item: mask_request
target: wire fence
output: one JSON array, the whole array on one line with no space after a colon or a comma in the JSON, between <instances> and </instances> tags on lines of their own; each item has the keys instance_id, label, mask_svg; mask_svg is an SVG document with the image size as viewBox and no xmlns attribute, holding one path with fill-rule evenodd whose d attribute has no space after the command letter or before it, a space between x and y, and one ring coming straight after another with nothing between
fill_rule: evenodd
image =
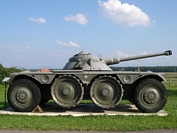
<instances>
[{"instance_id":1,"label":"wire fence","mask_svg":"<svg viewBox=\"0 0 177 133\"><path fill-rule=\"evenodd\" d=\"M177 78L168 78L167 80L166 78L166 83L164 83L166 86L171 87L175 87L176 86L177 88Z\"/></svg>"},{"instance_id":2,"label":"wire fence","mask_svg":"<svg viewBox=\"0 0 177 133\"><path fill-rule=\"evenodd\" d=\"M166 74L165 72L166 78L166 82L164 82L164 85L167 87L171 87L177 89L177 72L167 72Z\"/></svg>"}]
</instances>

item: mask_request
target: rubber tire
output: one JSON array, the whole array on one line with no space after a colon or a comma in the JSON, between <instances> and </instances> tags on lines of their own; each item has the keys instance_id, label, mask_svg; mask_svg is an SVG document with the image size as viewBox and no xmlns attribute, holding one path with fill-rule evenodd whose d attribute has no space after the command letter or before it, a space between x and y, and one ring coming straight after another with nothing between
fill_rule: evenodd
<instances>
[{"instance_id":1,"label":"rubber tire","mask_svg":"<svg viewBox=\"0 0 177 133\"><path fill-rule=\"evenodd\" d=\"M12 83L9 89L8 90L7 97L8 95L8 101L10 105L15 111L20 112L30 112L35 109L36 106L39 105L39 104L41 100L41 94L40 90L35 83L34 84L31 80L27 79L20 79ZM20 90L20 88L21 88L27 92L31 93L30 96L32 97L28 99L29 103L25 104L21 103L16 99L18 99L16 95L17 95L18 90ZM26 89L23 89L24 88Z\"/></svg>"},{"instance_id":2,"label":"rubber tire","mask_svg":"<svg viewBox=\"0 0 177 133\"><path fill-rule=\"evenodd\" d=\"M167 101L167 93L166 89L163 84L159 81L155 79L151 79L151 78L149 79L145 79L140 82L136 88L134 92L134 103L135 105L141 112L146 113L154 113L160 111L165 105ZM144 87L149 87L147 86L154 87L154 91L160 92L157 94L159 95L159 99L157 103L155 105L151 105L147 103L147 104L142 100L143 98L143 94L142 96L143 90L144 89L146 88Z\"/></svg>"}]
</instances>

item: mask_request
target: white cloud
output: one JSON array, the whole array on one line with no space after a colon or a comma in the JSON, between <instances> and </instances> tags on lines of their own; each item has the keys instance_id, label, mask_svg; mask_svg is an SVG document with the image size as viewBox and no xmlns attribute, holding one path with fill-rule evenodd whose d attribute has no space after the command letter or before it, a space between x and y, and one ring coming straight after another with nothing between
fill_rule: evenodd
<instances>
[{"instance_id":1,"label":"white cloud","mask_svg":"<svg viewBox=\"0 0 177 133\"><path fill-rule=\"evenodd\" d=\"M27 56L28 59L32 59L31 56Z\"/></svg>"},{"instance_id":2,"label":"white cloud","mask_svg":"<svg viewBox=\"0 0 177 133\"><path fill-rule=\"evenodd\" d=\"M61 59L65 57L60 55L56 54L54 56Z\"/></svg>"},{"instance_id":3,"label":"white cloud","mask_svg":"<svg viewBox=\"0 0 177 133\"><path fill-rule=\"evenodd\" d=\"M29 20L34 22L43 23L47 23L45 19L43 18L36 18L30 17Z\"/></svg>"},{"instance_id":4,"label":"white cloud","mask_svg":"<svg viewBox=\"0 0 177 133\"><path fill-rule=\"evenodd\" d=\"M150 24L155 22L155 20L151 21L147 14L145 13L139 8L133 5L131 5L127 3L121 3L120 0L108 0L107 2L103 2L100 0L98 2L100 7L99 9L101 13L104 17L106 17L110 19L116 24L127 26L131 26L142 25L146 26L150 25Z\"/></svg>"},{"instance_id":5,"label":"white cloud","mask_svg":"<svg viewBox=\"0 0 177 133\"><path fill-rule=\"evenodd\" d=\"M28 46L27 45L26 49L30 49L32 47Z\"/></svg>"},{"instance_id":6,"label":"white cloud","mask_svg":"<svg viewBox=\"0 0 177 133\"><path fill-rule=\"evenodd\" d=\"M117 53L119 57L128 57L128 54L122 53L122 52L117 50L116 53Z\"/></svg>"},{"instance_id":7,"label":"white cloud","mask_svg":"<svg viewBox=\"0 0 177 133\"><path fill-rule=\"evenodd\" d=\"M60 45L67 46L75 47L79 48L80 46L77 44L71 41L67 43L66 42L62 42L58 40L57 39L57 43Z\"/></svg>"},{"instance_id":8,"label":"white cloud","mask_svg":"<svg viewBox=\"0 0 177 133\"><path fill-rule=\"evenodd\" d=\"M67 16L64 16L65 21L75 21L79 24L84 25L88 22L85 16L79 13L77 14L76 15L76 16L71 15Z\"/></svg>"},{"instance_id":9,"label":"white cloud","mask_svg":"<svg viewBox=\"0 0 177 133\"><path fill-rule=\"evenodd\" d=\"M142 55L145 55L149 54L145 51L139 53Z\"/></svg>"},{"instance_id":10,"label":"white cloud","mask_svg":"<svg viewBox=\"0 0 177 133\"><path fill-rule=\"evenodd\" d=\"M23 56L21 55L17 55L18 58L23 58Z\"/></svg>"}]
</instances>

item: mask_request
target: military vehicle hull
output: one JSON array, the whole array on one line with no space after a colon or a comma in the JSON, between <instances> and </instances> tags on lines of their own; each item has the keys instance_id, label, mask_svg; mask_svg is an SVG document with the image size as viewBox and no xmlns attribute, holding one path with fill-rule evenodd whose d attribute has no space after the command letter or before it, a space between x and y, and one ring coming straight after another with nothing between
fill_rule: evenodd
<instances>
[{"instance_id":1,"label":"military vehicle hull","mask_svg":"<svg viewBox=\"0 0 177 133\"><path fill-rule=\"evenodd\" d=\"M143 112L157 112L162 109L167 101L167 93L165 88L162 83L165 79L165 75L162 73L144 72L118 71L94 70L90 71L86 70L54 70L50 72L25 72L15 73L11 74L11 79L12 83L8 91L8 100L10 105L15 111L24 112L29 112L33 110L36 106L44 103L51 99L52 99L60 106L64 108L69 108L77 106L80 102L80 101L85 99L94 101L93 103L102 108L107 108L105 109L113 108L120 103L121 100L128 100L135 104L138 109Z\"/></svg>"},{"instance_id":2,"label":"military vehicle hull","mask_svg":"<svg viewBox=\"0 0 177 133\"><path fill-rule=\"evenodd\" d=\"M120 103L121 99L126 99L130 101L135 104L138 109L143 112L156 112L162 109L165 105L167 101L167 94L166 89L161 82L165 81L164 74L148 72L138 72L112 71L108 65L118 64L120 62L165 55L168 56L173 53L169 50L164 52L160 53L144 55L122 58L123 59L115 58L105 59L92 56L90 53L81 51L79 54L77 54L70 58L68 63L64 66L63 70L55 70L48 72L23 72L11 74L11 80L12 84L8 90L8 100L10 105L13 109L17 111L24 112L32 111L36 106L44 103L51 99L52 99L60 106L64 108L69 108L74 107L78 105L82 99L91 99L93 103L102 108L107 108L105 109L113 108Z\"/></svg>"}]
</instances>

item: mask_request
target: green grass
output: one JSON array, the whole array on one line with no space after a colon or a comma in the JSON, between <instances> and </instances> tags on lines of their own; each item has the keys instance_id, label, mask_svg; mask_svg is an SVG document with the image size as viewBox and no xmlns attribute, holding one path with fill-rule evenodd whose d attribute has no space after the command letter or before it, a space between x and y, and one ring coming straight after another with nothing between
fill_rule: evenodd
<instances>
[{"instance_id":1,"label":"green grass","mask_svg":"<svg viewBox=\"0 0 177 133\"><path fill-rule=\"evenodd\" d=\"M2 85L0 85L0 110L4 109L4 107L5 95L4 96L5 92L5 87Z\"/></svg>"},{"instance_id":2,"label":"green grass","mask_svg":"<svg viewBox=\"0 0 177 133\"><path fill-rule=\"evenodd\" d=\"M22 116L12 115L14 116L8 115L0 115L0 129L8 129L29 130L59 130L57 131L66 130L76 130L97 131L134 131L141 130L162 129L166 129L177 128L177 76L175 77L170 77L168 74L167 80L173 78L173 84L171 81L170 85L168 82L163 84L167 87L169 98L168 96L168 101L165 107L164 106L164 110L168 112L168 116L118 116L109 116L105 115L101 116L85 116L81 117L65 116ZM0 88L0 109L3 109L4 105L4 89L2 85ZM82 103L86 103L89 101L82 101Z\"/></svg>"},{"instance_id":3,"label":"green grass","mask_svg":"<svg viewBox=\"0 0 177 133\"><path fill-rule=\"evenodd\" d=\"M35 116L14 116L2 115L1 117L1 121L0 128L3 129L9 129L30 130L89 130L93 131L97 130L102 131L131 131L152 129L171 128L176 128L177 119L174 117L177 115L173 116L164 117L154 116L106 116L108 115L100 116L87 116L83 117L63 116L52 117L46 116L41 116L43 117Z\"/></svg>"}]
</instances>

